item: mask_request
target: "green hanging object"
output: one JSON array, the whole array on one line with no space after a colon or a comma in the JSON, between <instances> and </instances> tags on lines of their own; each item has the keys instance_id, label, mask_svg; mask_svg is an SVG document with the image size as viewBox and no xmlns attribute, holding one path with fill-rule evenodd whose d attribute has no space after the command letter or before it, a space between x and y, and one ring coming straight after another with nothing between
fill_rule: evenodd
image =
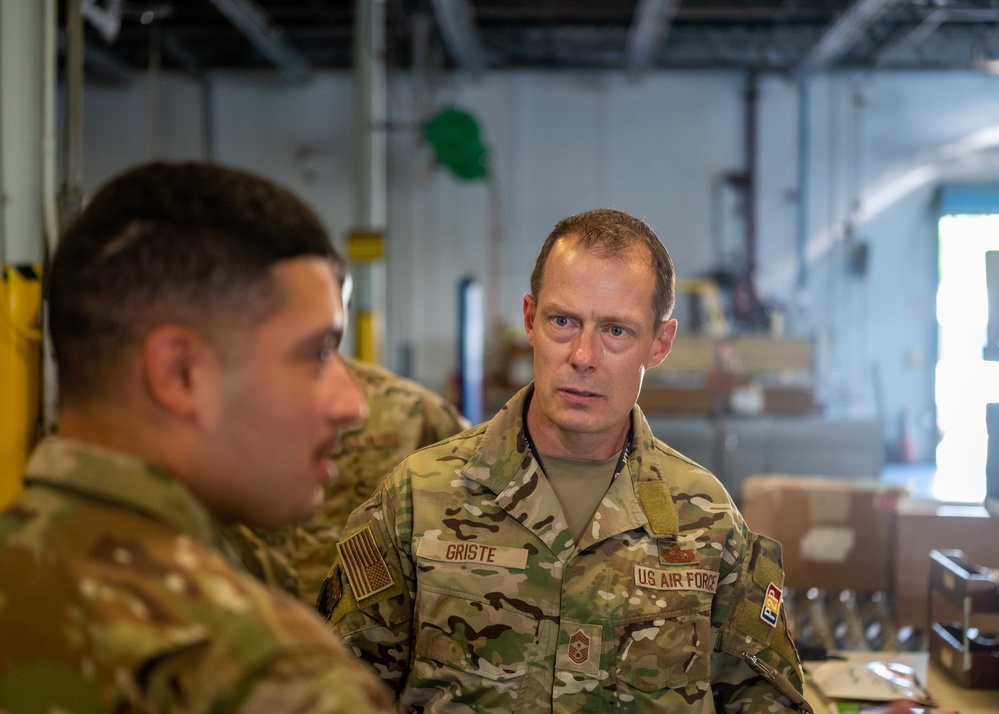
<instances>
[{"instance_id":1,"label":"green hanging object","mask_svg":"<svg viewBox=\"0 0 999 714\"><path fill-rule=\"evenodd\" d=\"M488 174L488 152L481 140L477 122L469 113L456 109L445 109L424 125L423 136L434 148L438 162L450 169L459 179L472 180L485 178Z\"/></svg>"}]
</instances>

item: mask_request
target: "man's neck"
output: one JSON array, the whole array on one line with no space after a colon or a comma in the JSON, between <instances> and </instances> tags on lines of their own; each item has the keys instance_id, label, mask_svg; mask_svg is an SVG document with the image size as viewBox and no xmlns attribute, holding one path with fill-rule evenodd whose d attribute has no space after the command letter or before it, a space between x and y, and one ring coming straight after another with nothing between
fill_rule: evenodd
<instances>
[{"instance_id":1,"label":"man's neck","mask_svg":"<svg viewBox=\"0 0 999 714\"><path fill-rule=\"evenodd\" d=\"M531 442L536 450L556 457L599 461L611 458L621 452L629 432L630 414L618 428L610 432L569 432L559 428L544 418L537 404L532 400L527 411L527 428Z\"/></svg>"},{"instance_id":2,"label":"man's neck","mask_svg":"<svg viewBox=\"0 0 999 714\"><path fill-rule=\"evenodd\" d=\"M164 424L149 426L132 411L124 411L100 403L61 407L58 414L57 435L63 437L92 444L162 465L172 471L183 470L177 462L183 450L177 442L164 435L168 427ZM164 450L165 444L174 443L178 448Z\"/></svg>"}]
</instances>

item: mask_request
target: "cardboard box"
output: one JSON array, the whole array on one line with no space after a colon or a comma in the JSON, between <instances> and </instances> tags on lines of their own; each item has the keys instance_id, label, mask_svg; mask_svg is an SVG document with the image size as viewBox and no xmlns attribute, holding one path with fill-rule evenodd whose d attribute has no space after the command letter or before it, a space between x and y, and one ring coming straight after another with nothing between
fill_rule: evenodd
<instances>
[{"instance_id":1,"label":"cardboard box","mask_svg":"<svg viewBox=\"0 0 999 714\"><path fill-rule=\"evenodd\" d=\"M649 373L666 372L705 372L719 367L723 362L728 362L728 367L740 374L771 374L792 373L810 375L813 369L813 353L810 340L802 338L778 337L749 335L720 338L701 335L681 334L676 339L669 354L662 364L652 369Z\"/></svg>"},{"instance_id":2,"label":"cardboard box","mask_svg":"<svg viewBox=\"0 0 999 714\"><path fill-rule=\"evenodd\" d=\"M732 391L738 384L738 376L730 372L710 371L700 376L697 384L667 384L650 380L644 384L637 403L646 414L662 413L674 413L707 415L725 412L728 408L729 399Z\"/></svg>"},{"instance_id":3,"label":"cardboard box","mask_svg":"<svg viewBox=\"0 0 999 714\"><path fill-rule=\"evenodd\" d=\"M817 412L818 407L813 390L809 387L781 386L767 386L763 388L764 398L763 412L774 414L805 414Z\"/></svg>"},{"instance_id":4,"label":"cardboard box","mask_svg":"<svg viewBox=\"0 0 999 714\"><path fill-rule=\"evenodd\" d=\"M664 413L709 415L721 411L724 407L724 400L719 401L719 397L712 391L704 387L666 386L657 386L645 385L638 398L638 404L646 414Z\"/></svg>"},{"instance_id":5,"label":"cardboard box","mask_svg":"<svg viewBox=\"0 0 999 714\"><path fill-rule=\"evenodd\" d=\"M745 478L742 491L742 512L751 529L782 542L785 586L803 590L813 587L830 590L851 589L862 592L889 591L892 586L893 543L895 502L907 492L902 488L884 485L875 480L856 480L780 475L757 475Z\"/></svg>"},{"instance_id":6,"label":"cardboard box","mask_svg":"<svg viewBox=\"0 0 999 714\"><path fill-rule=\"evenodd\" d=\"M931 550L961 550L968 559L984 567L999 568L999 518L991 518L983 506L949 505L934 501L905 498L897 503L895 567L895 624L900 627L910 626L922 631L928 630L928 586Z\"/></svg>"}]
</instances>

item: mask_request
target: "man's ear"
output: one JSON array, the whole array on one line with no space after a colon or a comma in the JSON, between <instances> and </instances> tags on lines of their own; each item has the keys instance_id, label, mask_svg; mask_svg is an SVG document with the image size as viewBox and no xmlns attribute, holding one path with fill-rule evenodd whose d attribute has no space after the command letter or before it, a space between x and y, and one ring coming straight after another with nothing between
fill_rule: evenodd
<instances>
[{"instance_id":1,"label":"man's ear","mask_svg":"<svg viewBox=\"0 0 999 714\"><path fill-rule=\"evenodd\" d=\"M203 393L209 386L209 369L214 358L213 349L199 333L185 326L174 324L166 324L155 328L144 340L141 351L141 364L143 381L150 399L166 412L184 420L197 419L205 397Z\"/></svg>"},{"instance_id":2,"label":"man's ear","mask_svg":"<svg viewBox=\"0 0 999 714\"><path fill-rule=\"evenodd\" d=\"M660 323L657 333L654 339L649 359L645 364L646 369L651 369L661 364L671 349L677 330L677 322L674 318Z\"/></svg>"},{"instance_id":3,"label":"man's ear","mask_svg":"<svg viewBox=\"0 0 999 714\"><path fill-rule=\"evenodd\" d=\"M535 305L532 297L530 293L525 293L523 299L523 304L524 324L526 336L529 344L533 345L533 332L535 316Z\"/></svg>"}]
</instances>

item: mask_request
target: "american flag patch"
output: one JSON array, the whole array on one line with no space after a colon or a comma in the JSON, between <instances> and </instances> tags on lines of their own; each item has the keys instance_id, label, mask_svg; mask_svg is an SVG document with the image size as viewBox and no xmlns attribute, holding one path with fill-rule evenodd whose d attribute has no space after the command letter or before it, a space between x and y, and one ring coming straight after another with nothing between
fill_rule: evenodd
<instances>
[{"instance_id":1,"label":"american flag patch","mask_svg":"<svg viewBox=\"0 0 999 714\"><path fill-rule=\"evenodd\" d=\"M359 601L378 593L392 586L394 582L385 562L378 548L369 524L339 541L336 546L353 591L355 598Z\"/></svg>"}]
</instances>

